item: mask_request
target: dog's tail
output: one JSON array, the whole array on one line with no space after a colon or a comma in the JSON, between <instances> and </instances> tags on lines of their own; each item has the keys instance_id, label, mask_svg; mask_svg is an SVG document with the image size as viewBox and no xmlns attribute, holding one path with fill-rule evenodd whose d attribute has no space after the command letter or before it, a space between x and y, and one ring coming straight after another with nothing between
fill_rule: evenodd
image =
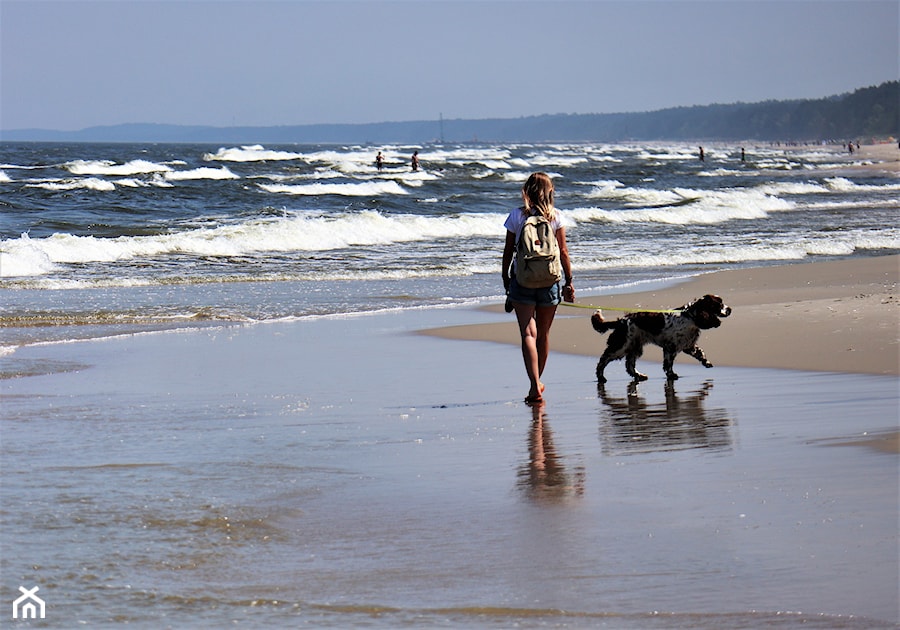
<instances>
[{"instance_id":1,"label":"dog's tail","mask_svg":"<svg viewBox=\"0 0 900 630\"><path fill-rule=\"evenodd\" d=\"M607 332L615 327L617 320L609 322L604 320L602 315L602 311L598 309L591 317L591 324L596 331L601 334Z\"/></svg>"}]
</instances>

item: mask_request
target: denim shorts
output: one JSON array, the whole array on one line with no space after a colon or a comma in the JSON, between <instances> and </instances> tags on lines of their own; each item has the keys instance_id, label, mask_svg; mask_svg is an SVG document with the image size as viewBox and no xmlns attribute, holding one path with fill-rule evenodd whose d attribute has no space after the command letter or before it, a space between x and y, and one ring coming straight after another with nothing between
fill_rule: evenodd
<instances>
[{"instance_id":1,"label":"denim shorts","mask_svg":"<svg viewBox=\"0 0 900 630\"><path fill-rule=\"evenodd\" d=\"M560 284L556 283L548 287L536 288L531 288L521 287L517 282L515 277L512 276L508 296L511 301L521 303L542 307L559 305L561 300Z\"/></svg>"}]
</instances>

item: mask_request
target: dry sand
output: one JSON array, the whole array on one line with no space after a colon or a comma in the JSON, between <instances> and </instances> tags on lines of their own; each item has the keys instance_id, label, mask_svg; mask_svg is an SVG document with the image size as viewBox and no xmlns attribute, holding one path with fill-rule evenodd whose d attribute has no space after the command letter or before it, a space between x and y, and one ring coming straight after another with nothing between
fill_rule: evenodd
<instances>
[{"instance_id":1,"label":"dry sand","mask_svg":"<svg viewBox=\"0 0 900 630\"><path fill-rule=\"evenodd\" d=\"M900 275L900 255L713 272L664 289L623 295L578 296L577 303L638 310L674 308L710 292L722 296L734 312L720 328L703 332L699 343L713 364L725 366L754 367L869 374L900 374L900 307L897 282ZM560 307L552 332L552 351L599 356L607 339L594 333L588 320L592 310ZM449 338L480 340L519 344L517 329L512 320L504 323L447 327L425 332ZM652 375L661 370L661 351L648 345L639 369ZM625 369L615 362L607 370ZM606 310L604 317L613 318L618 314ZM693 360L681 354L677 363Z\"/></svg>"}]
</instances>

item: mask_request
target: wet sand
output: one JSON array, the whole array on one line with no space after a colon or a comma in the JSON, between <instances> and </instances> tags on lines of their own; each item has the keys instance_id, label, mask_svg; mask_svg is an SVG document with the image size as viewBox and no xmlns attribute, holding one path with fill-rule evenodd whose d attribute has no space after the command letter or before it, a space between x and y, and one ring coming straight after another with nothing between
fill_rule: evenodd
<instances>
[{"instance_id":1,"label":"wet sand","mask_svg":"<svg viewBox=\"0 0 900 630\"><path fill-rule=\"evenodd\" d=\"M726 325L702 338L717 367L708 371L689 359L676 364L682 379L668 384L657 366L645 365L652 379L636 386L617 364L608 369L609 383L598 388L593 374L596 351L554 353L545 375L547 404L536 410L523 404L524 372L516 345L472 340L478 331L516 328L506 313L456 308L220 328L24 348L3 358L6 374L24 366L30 376L0 381L2 408L2 601L12 602L21 586L39 585L49 608L43 627L184 626L450 627L785 628L896 628L898 612L897 371L852 374L843 335L832 372L789 370L794 352L775 352L779 330L759 333L758 316L773 329L812 308L824 329L850 330L854 309L864 303L896 319L896 305L883 297L898 260L893 258L716 274L660 291L590 298L619 305L672 306L710 288L725 295L736 311ZM755 331L754 345L768 344L767 368L731 367L754 357L711 342L739 331ZM556 342L583 345L600 342L580 312L555 324ZM896 325L889 338L872 346L896 350ZM416 333L440 328L458 340Z\"/></svg>"}]
</instances>

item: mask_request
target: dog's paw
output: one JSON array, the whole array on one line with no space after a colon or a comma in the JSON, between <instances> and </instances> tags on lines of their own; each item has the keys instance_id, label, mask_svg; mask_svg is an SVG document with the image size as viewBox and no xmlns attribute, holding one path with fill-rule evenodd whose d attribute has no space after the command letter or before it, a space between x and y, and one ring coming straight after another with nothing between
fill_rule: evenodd
<instances>
[{"instance_id":1,"label":"dog's paw","mask_svg":"<svg viewBox=\"0 0 900 630\"><path fill-rule=\"evenodd\" d=\"M711 368L715 366L714 365L708 361L704 361L702 364L703 366L707 368Z\"/></svg>"}]
</instances>

